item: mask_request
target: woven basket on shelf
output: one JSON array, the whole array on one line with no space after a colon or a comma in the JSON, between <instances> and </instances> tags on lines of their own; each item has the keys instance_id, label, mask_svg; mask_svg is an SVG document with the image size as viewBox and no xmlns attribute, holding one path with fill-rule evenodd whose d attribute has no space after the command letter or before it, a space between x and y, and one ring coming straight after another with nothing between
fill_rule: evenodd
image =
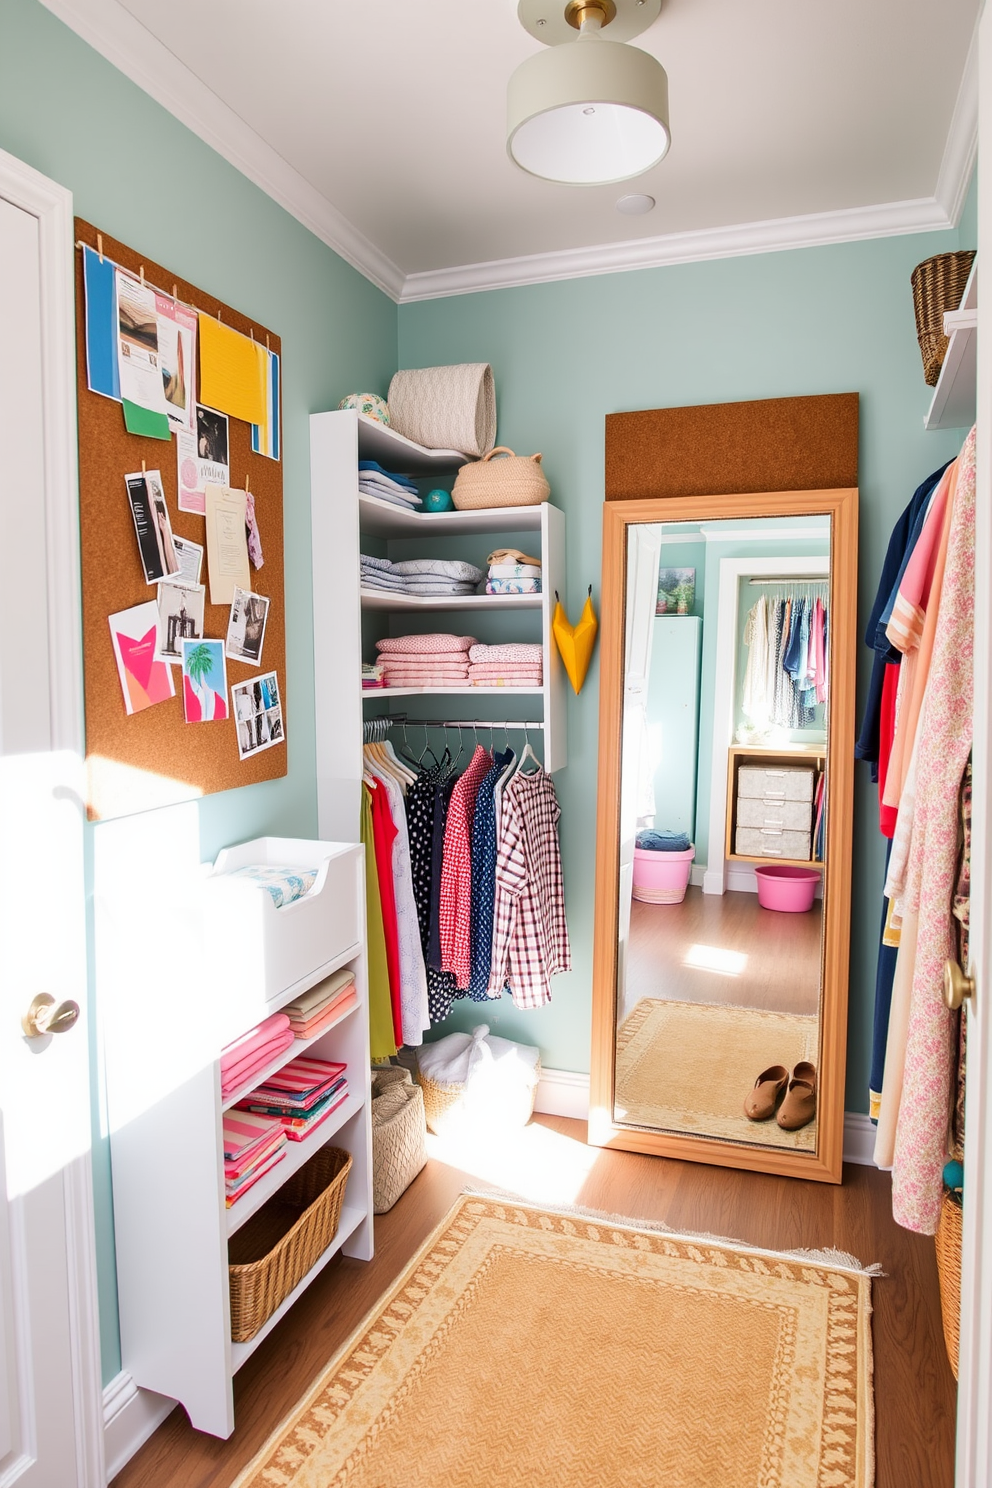
<instances>
[{"instance_id":1,"label":"woven basket on shelf","mask_svg":"<svg viewBox=\"0 0 992 1488\"><path fill-rule=\"evenodd\" d=\"M923 361L926 384L933 386L937 383L948 345L948 338L944 335L943 320L945 312L957 310L960 305L975 254L974 250L939 254L920 263L911 275L918 340Z\"/></svg>"},{"instance_id":2,"label":"woven basket on shelf","mask_svg":"<svg viewBox=\"0 0 992 1488\"><path fill-rule=\"evenodd\" d=\"M463 466L457 474L452 491L452 501L457 510L469 510L534 505L549 499L550 486L540 464L543 456L539 453L529 457L518 456L509 448L500 446L494 449L482 459Z\"/></svg>"},{"instance_id":3,"label":"woven basket on shelf","mask_svg":"<svg viewBox=\"0 0 992 1488\"><path fill-rule=\"evenodd\" d=\"M426 1134L423 1094L420 1088L412 1083L410 1071L396 1066L373 1068L371 1113L373 1165L373 1209L376 1214L388 1212L427 1163Z\"/></svg>"},{"instance_id":4,"label":"woven basket on shelf","mask_svg":"<svg viewBox=\"0 0 992 1488\"><path fill-rule=\"evenodd\" d=\"M229 1245L229 1265L232 1341L245 1342L254 1336L332 1242L338 1227L352 1157L341 1149L325 1145L232 1236Z\"/></svg>"},{"instance_id":5,"label":"woven basket on shelf","mask_svg":"<svg viewBox=\"0 0 992 1488\"><path fill-rule=\"evenodd\" d=\"M943 1328L947 1353L954 1378L958 1379L962 1238L962 1209L959 1200L953 1194L945 1193L935 1238Z\"/></svg>"}]
</instances>

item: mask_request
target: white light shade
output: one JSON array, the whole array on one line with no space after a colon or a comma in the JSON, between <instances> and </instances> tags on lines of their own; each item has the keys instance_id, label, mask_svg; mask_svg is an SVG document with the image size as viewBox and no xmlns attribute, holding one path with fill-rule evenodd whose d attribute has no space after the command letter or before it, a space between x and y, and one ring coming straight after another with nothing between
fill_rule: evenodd
<instances>
[{"instance_id":1,"label":"white light shade","mask_svg":"<svg viewBox=\"0 0 992 1488\"><path fill-rule=\"evenodd\" d=\"M646 171L663 159L670 145L667 75L659 62L643 50L591 34L530 56L511 76L508 87L508 153L518 166L537 177L569 184L601 184L629 179Z\"/></svg>"}]
</instances>

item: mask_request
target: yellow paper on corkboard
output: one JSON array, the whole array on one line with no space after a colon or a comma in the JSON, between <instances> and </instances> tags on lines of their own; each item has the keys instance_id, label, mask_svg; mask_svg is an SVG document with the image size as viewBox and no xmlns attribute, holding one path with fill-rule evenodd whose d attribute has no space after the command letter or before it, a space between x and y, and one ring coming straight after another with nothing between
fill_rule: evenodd
<instances>
[{"instance_id":1,"label":"yellow paper on corkboard","mask_svg":"<svg viewBox=\"0 0 992 1488\"><path fill-rule=\"evenodd\" d=\"M265 348L208 315L199 315L199 401L209 407L251 424L260 424L265 420L266 359Z\"/></svg>"}]
</instances>

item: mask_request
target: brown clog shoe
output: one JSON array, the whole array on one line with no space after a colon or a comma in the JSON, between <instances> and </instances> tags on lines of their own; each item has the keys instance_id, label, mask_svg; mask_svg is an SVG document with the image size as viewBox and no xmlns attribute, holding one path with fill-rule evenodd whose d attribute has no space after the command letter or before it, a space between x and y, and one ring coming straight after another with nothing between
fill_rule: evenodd
<instances>
[{"instance_id":1,"label":"brown clog shoe","mask_svg":"<svg viewBox=\"0 0 992 1488\"><path fill-rule=\"evenodd\" d=\"M749 1120L756 1121L768 1120L773 1116L789 1080L788 1072L784 1066L771 1066L757 1077L754 1087L745 1099L743 1109Z\"/></svg>"},{"instance_id":2,"label":"brown clog shoe","mask_svg":"<svg viewBox=\"0 0 992 1488\"><path fill-rule=\"evenodd\" d=\"M816 1113L816 1071L814 1066L806 1061L801 1061L794 1067L784 1100L776 1116L777 1123L783 1130L794 1131L802 1128L812 1120Z\"/></svg>"}]
</instances>

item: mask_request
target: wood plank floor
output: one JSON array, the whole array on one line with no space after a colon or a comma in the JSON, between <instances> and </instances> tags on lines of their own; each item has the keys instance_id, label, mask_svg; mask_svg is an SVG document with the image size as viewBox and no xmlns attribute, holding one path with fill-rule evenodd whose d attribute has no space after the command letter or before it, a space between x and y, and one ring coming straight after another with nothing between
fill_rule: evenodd
<instances>
[{"instance_id":1,"label":"wood plank floor","mask_svg":"<svg viewBox=\"0 0 992 1488\"><path fill-rule=\"evenodd\" d=\"M762 909L753 893L737 891L722 895L704 894L701 888L690 885L680 905L655 905L632 900L623 1017L643 998L663 998L680 1001L725 1004L810 1015L818 1013L821 969L822 904L818 900L811 911L795 915ZM706 949L744 957L743 964L728 963L728 970L712 969L720 964L719 956L707 967Z\"/></svg>"},{"instance_id":2,"label":"wood plank floor","mask_svg":"<svg viewBox=\"0 0 992 1488\"><path fill-rule=\"evenodd\" d=\"M237 1430L226 1443L194 1432L178 1408L114 1480L114 1488L227 1488L443 1216L464 1185L513 1187L524 1196L665 1222L681 1230L731 1235L770 1249L833 1246L882 1265L887 1275L873 1283L877 1488L953 1488L955 1387L943 1347L933 1241L899 1229L891 1219L888 1176L868 1167L846 1166L844 1184L838 1187L585 1147L585 1123L540 1116L507 1153L491 1152L477 1162L432 1138L432 1161L390 1213L376 1220L376 1257L367 1265L346 1259L331 1264L242 1369L235 1384Z\"/></svg>"}]
</instances>

